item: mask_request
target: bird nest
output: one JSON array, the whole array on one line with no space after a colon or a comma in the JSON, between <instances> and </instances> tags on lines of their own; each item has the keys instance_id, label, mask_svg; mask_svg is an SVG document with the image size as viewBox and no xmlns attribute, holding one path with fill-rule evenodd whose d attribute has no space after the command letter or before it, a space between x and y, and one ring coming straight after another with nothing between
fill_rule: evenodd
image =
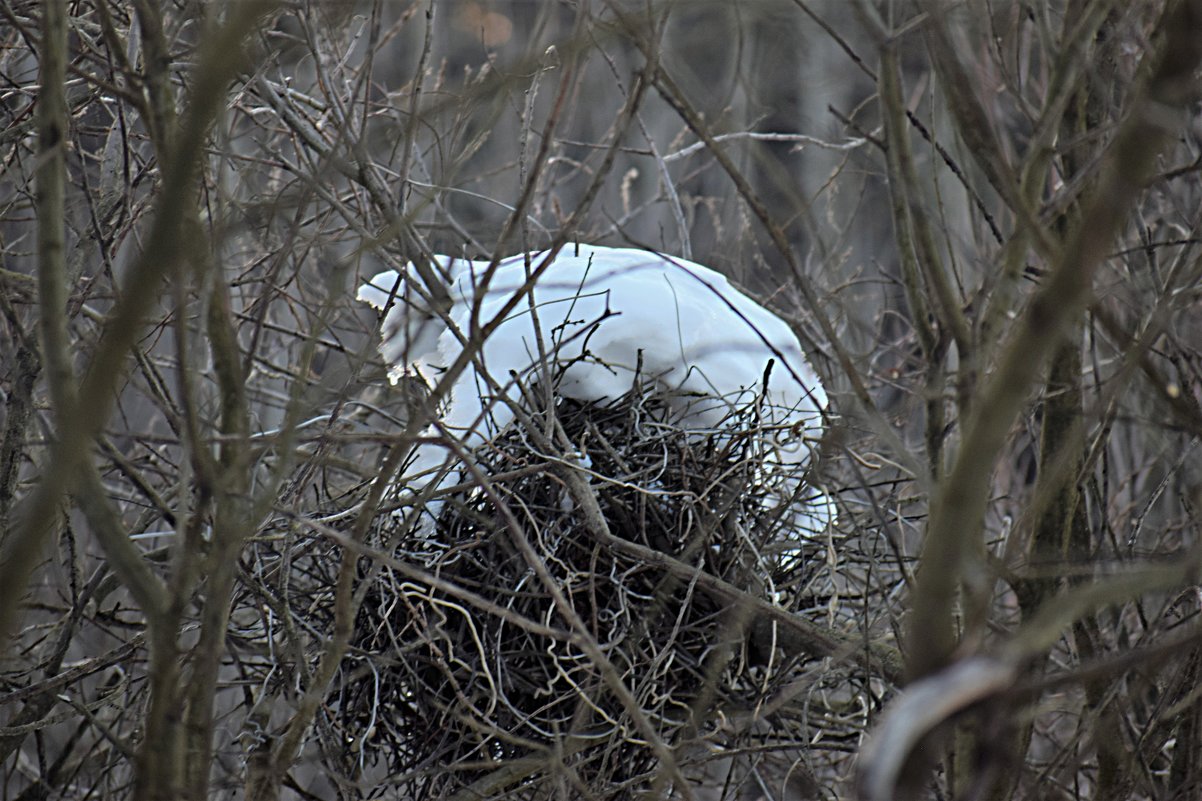
<instances>
[{"instance_id":1,"label":"bird nest","mask_svg":"<svg viewBox=\"0 0 1202 801\"><path fill-rule=\"evenodd\" d=\"M711 592L713 582L698 582L703 573L758 598L778 604L807 582L809 541L786 510L806 501L784 490L807 485L780 469L765 469L767 431L760 425L755 404L735 413L719 433L701 434L669 425L661 401L640 392L607 407L561 400L555 409L560 443L571 443L577 454L569 460L539 452L525 432L514 428L472 454L473 469L441 492L436 522L416 523L412 506L379 517L370 543L394 558L361 563L361 605L349 653L327 708L331 735L346 769L374 764L420 797L447 797L466 788L478 798L503 790L530 797L553 774L607 798L647 789L663 768L653 742L704 756L727 710L750 710L789 673L766 644L748 635L748 611ZM567 471L574 471L597 506L573 493Z\"/></svg>"}]
</instances>

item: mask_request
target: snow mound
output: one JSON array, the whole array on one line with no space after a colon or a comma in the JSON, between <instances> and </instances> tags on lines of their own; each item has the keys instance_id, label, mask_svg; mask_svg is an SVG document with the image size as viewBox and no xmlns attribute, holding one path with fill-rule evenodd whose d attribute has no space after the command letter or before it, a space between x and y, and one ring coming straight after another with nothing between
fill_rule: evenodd
<instances>
[{"instance_id":1,"label":"snow mound","mask_svg":"<svg viewBox=\"0 0 1202 801\"><path fill-rule=\"evenodd\" d=\"M414 371L433 383L460 356L471 333L498 321L474 359L454 383L439 423L471 448L491 441L514 420L510 404L521 403L521 389L551 376L557 396L601 405L626 395L638 380L663 393L672 411L672 423L695 432L718 432L732 412L759 401L763 423L775 428L773 445L780 463L800 473L810 459L806 442L820 435L826 395L788 323L732 286L724 276L700 264L644 250L569 244L547 264L548 251L508 257L489 270L489 262L438 256L434 259L450 293L451 309L436 315L426 289L392 271L380 273L359 288L358 299L385 311L380 349L394 379ZM408 476L442 463L444 454L420 453ZM507 304L530 283L530 273L539 275L528 294L505 312Z\"/></svg>"}]
</instances>

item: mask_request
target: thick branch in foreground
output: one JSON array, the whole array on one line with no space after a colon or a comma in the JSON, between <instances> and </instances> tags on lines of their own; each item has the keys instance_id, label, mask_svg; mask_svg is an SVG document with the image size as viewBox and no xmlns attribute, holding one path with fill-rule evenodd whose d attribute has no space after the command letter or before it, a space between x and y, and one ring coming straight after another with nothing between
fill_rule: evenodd
<instances>
[{"instance_id":1,"label":"thick branch in foreground","mask_svg":"<svg viewBox=\"0 0 1202 801\"><path fill-rule=\"evenodd\" d=\"M78 464L90 454L91 443L107 422L129 353L143 329L143 319L159 293L162 276L180 257L180 224L186 210L192 206L191 193L199 167L199 157L212 123L222 103L226 86L236 73L239 61L229 55L239 51L241 41L254 27L254 21L271 6L262 2L235 5L232 16L201 49L194 91L183 119L173 158L166 166L163 191L145 248L132 265L118 304L110 315L79 391L79 412L59 422L58 436L40 483L17 509L18 520L6 547L0 591L0 636L8 636L20 605L19 601L45 540L57 518L60 501L68 490Z\"/></svg>"},{"instance_id":2,"label":"thick branch in foreground","mask_svg":"<svg viewBox=\"0 0 1202 801\"><path fill-rule=\"evenodd\" d=\"M956 645L954 621L957 591L964 574L966 554L978 538L994 467L1011 427L1037 378L1073 322L1079 319L1090 299L1093 277L1126 220L1127 214L1151 172L1156 158L1179 125L1174 111L1190 100L1192 74L1202 56L1202 1L1178 3L1160 25L1165 39L1147 83L1106 156L1100 180L1082 216L1082 222L1065 245L1061 257L1023 315L1003 349L999 366L987 383L969 420L954 464L934 498L909 620L908 673L915 679L946 665Z\"/></svg>"}]
</instances>

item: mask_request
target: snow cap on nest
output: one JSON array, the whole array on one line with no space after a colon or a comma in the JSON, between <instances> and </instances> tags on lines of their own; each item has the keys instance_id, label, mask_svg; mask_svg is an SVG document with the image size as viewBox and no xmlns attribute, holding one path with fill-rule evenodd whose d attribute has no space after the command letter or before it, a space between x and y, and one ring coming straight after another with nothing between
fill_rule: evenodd
<instances>
[{"instance_id":1,"label":"snow cap on nest","mask_svg":"<svg viewBox=\"0 0 1202 801\"><path fill-rule=\"evenodd\" d=\"M550 251L507 257L490 270L490 262L435 256L436 267L446 282L452 307L440 316L428 292L393 271L380 273L359 288L358 299L385 310L380 349L393 380L414 371L433 383L460 356L471 333L496 323L475 357L454 382L438 424L471 448L493 441L514 419L510 404L520 404L522 388L538 382L541 370L550 368L558 397L602 405L621 398L636 387L658 393L668 405L670 423L699 434L731 432L739 413L755 404L766 433L766 471L784 470L788 478L779 483L780 501L802 485L812 442L821 434L826 394L788 323L732 286L724 276L696 263L644 250L568 244L549 261ZM447 450L432 442L418 446L402 481L419 492L447 459ZM821 494L793 510L791 517L800 531L820 532L837 516L831 498ZM441 501L426 504L431 517L439 515ZM534 288L514 304L512 299L530 284Z\"/></svg>"},{"instance_id":2,"label":"snow cap on nest","mask_svg":"<svg viewBox=\"0 0 1202 801\"><path fill-rule=\"evenodd\" d=\"M747 405L761 392L768 373L766 422L793 427L796 434L818 434L826 396L788 323L732 286L724 276L699 264L643 250L567 245L546 265L547 252L513 256L500 261L489 277L488 262L435 256L448 285L452 306L444 318L433 313L426 294L391 270L381 273L359 288L358 298L380 309L387 308L380 349L394 379L412 369L432 381L463 352L463 342L472 329L473 303L479 299L478 326L490 322L528 281L528 269L539 275L530 294L510 310L479 350L478 364L470 365L455 382L442 424L474 445L492 439L514 417L506 404L482 402L498 394L485 374L514 402L520 397L513 376L527 380L544 363L558 371L557 394L577 401L605 403L631 390L637 371L666 393L678 414L675 422L688 429L712 429L733 409Z\"/></svg>"}]
</instances>

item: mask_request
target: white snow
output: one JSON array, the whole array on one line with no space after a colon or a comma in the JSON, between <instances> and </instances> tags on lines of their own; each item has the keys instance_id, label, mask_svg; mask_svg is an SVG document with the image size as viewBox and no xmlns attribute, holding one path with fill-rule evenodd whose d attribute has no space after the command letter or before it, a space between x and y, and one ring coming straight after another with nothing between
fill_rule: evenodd
<instances>
[{"instance_id":1,"label":"white snow","mask_svg":"<svg viewBox=\"0 0 1202 801\"><path fill-rule=\"evenodd\" d=\"M719 429L730 412L764 395L763 422L780 427L773 443L779 462L799 474L810 460L806 440L815 440L821 432L826 396L788 323L732 286L724 276L699 264L649 251L568 244L544 269L545 252L504 258L490 274L487 262L436 256L449 288L453 308L443 317L433 314L425 289L391 271L381 273L359 288L358 298L386 312L380 349L394 379L413 370L432 383L460 354L471 331L489 323L528 281L529 271L543 270L530 293L509 311L453 386L440 422L471 448L490 441L512 421L513 413L506 401L518 403L521 395L514 377L531 387L549 367L559 397L606 404L630 391L641 363L641 377L665 393L675 424L696 432ZM441 463L444 456L420 452L408 476ZM819 530L831 516L828 499L809 508Z\"/></svg>"}]
</instances>

